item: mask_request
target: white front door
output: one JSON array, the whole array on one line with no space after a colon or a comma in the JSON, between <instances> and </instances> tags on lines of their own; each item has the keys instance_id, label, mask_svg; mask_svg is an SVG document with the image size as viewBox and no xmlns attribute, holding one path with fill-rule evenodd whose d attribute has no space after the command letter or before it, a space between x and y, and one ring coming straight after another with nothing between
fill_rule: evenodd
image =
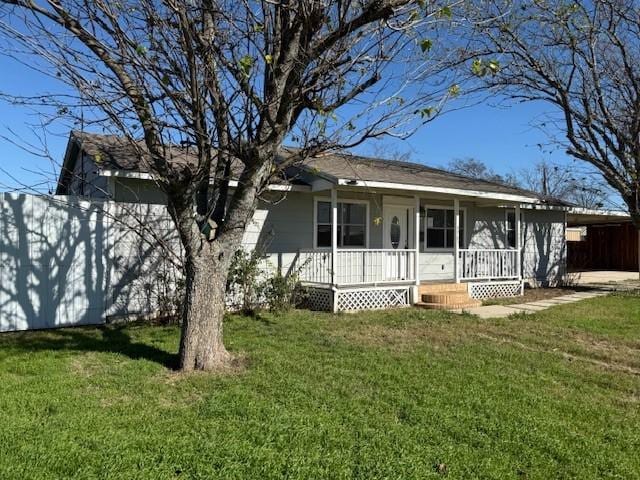
<instances>
[{"instance_id":1,"label":"white front door","mask_svg":"<svg viewBox=\"0 0 640 480\"><path fill-rule=\"evenodd\" d=\"M388 250L383 254L384 258L384 266L387 280L399 280L407 278L410 266L407 263L409 258L406 253L400 252L394 252L394 250L406 250L412 247L410 221L413 210L411 207L390 205L385 205L383 211L383 236L384 234L383 247Z\"/></svg>"},{"instance_id":2,"label":"white front door","mask_svg":"<svg viewBox=\"0 0 640 480\"><path fill-rule=\"evenodd\" d=\"M384 249L406 249L410 248L410 237L408 229L409 219L412 209L404 206L394 206L386 205L384 208L384 216L383 220L384 232Z\"/></svg>"}]
</instances>

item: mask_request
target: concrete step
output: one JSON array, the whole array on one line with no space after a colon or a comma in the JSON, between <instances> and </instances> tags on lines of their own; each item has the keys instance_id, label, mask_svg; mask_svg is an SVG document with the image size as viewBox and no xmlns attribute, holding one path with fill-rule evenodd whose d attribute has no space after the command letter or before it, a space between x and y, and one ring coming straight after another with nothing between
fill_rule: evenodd
<instances>
[{"instance_id":1,"label":"concrete step","mask_svg":"<svg viewBox=\"0 0 640 480\"><path fill-rule=\"evenodd\" d=\"M419 291L420 295L429 294L434 294L444 292L467 292L468 288L467 284L463 283L429 283L425 284L421 284L419 287Z\"/></svg>"},{"instance_id":2,"label":"concrete step","mask_svg":"<svg viewBox=\"0 0 640 480\"><path fill-rule=\"evenodd\" d=\"M430 303L428 302L417 302L416 307L428 309L441 310L464 310L481 306L482 302L471 299L467 302L452 304Z\"/></svg>"},{"instance_id":3,"label":"concrete step","mask_svg":"<svg viewBox=\"0 0 640 480\"><path fill-rule=\"evenodd\" d=\"M471 300L467 292L465 291L442 291L442 292L423 294L421 297L422 301L426 303L455 304L464 303Z\"/></svg>"}]
</instances>

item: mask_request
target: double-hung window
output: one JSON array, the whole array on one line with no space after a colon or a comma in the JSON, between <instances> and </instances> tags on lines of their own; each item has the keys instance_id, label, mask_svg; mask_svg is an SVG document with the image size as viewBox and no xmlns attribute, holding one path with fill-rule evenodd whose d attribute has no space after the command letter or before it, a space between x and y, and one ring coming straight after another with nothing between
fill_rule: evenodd
<instances>
[{"instance_id":1,"label":"double-hung window","mask_svg":"<svg viewBox=\"0 0 640 480\"><path fill-rule=\"evenodd\" d=\"M434 249L441 248L445 249L454 247L455 229L455 213L453 209L437 208L428 208L426 212L424 226L424 235L421 235L421 240L424 240L424 249ZM463 249L465 236L464 233L464 211L460 209L459 214L460 218L459 227L459 244Z\"/></svg>"},{"instance_id":2,"label":"double-hung window","mask_svg":"<svg viewBox=\"0 0 640 480\"><path fill-rule=\"evenodd\" d=\"M338 247L349 248L366 248L367 228L367 204L344 201L338 203L338 216L337 227ZM327 201L317 201L316 206L316 229L315 234L316 246L319 248L331 248L331 202Z\"/></svg>"}]
</instances>

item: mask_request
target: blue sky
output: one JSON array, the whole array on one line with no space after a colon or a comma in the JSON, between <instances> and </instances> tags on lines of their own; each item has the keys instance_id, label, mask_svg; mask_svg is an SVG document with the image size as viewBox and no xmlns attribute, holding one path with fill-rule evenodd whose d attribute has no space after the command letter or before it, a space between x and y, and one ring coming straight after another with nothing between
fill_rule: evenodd
<instances>
[{"instance_id":1,"label":"blue sky","mask_svg":"<svg viewBox=\"0 0 640 480\"><path fill-rule=\"evenodd\" d=\"M538 145L548 143L546 135L531 125L546 111L544 105L529 104L495 107L484 104L474 106L444 115L425 126L407 141L388 140L383 143L393 149L402 152L411 151L411 160L435 166L442 166L452 159L470 157L483 161L499 173L514 172L543 158L562 163L570 161L561 151L543 152ZM15 186L16 182L31 185L39 184L37 188L46 190L41 172L52 179L58 166L16 147L4 139L0 139L0 190L5 191ZM7 58L0 57L0 92L23 93L40 93L53 88L47 79ZM0 101L0 135L11 136L9 128L29 142L37 141L29 125L38 119L30 110ZM48 136L48 147L54 158L60 161L63 157L69 125L55 124L49 129L57 134ZM360 148L359 153L371 153L374 147L370 144Z\"/></svg>"}]
</instances>

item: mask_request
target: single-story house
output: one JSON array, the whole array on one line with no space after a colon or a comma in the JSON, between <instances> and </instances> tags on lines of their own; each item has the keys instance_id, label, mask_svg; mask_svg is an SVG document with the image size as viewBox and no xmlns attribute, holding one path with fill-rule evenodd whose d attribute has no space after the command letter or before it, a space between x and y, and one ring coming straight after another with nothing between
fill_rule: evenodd
<instances>
[{"instance_id":1,"label":"single-story house","mask_svg":"<svg viewBox=\"0 0 640 480\"><path fill-rule=\"evenodd\" d=\"M533 192L498 183L456 174L419 164L371 158L344 153L332 153L309 159L302 164L288 169L282 179L271 186L244 237L243 246L247 249L260 247L270 264L287 272L296 271L309 290L310 305L315 308L330 310L351 310L420 304L432 308L461 308L476 304L477 299L520 294L524 285L554 285L562 280L566 270L566 206L559 202L542 199ZM162 204L165 199L139 155L116 137L74 132L70 136L56 194L122 202Z\"/></svg>"}]
</instances>

